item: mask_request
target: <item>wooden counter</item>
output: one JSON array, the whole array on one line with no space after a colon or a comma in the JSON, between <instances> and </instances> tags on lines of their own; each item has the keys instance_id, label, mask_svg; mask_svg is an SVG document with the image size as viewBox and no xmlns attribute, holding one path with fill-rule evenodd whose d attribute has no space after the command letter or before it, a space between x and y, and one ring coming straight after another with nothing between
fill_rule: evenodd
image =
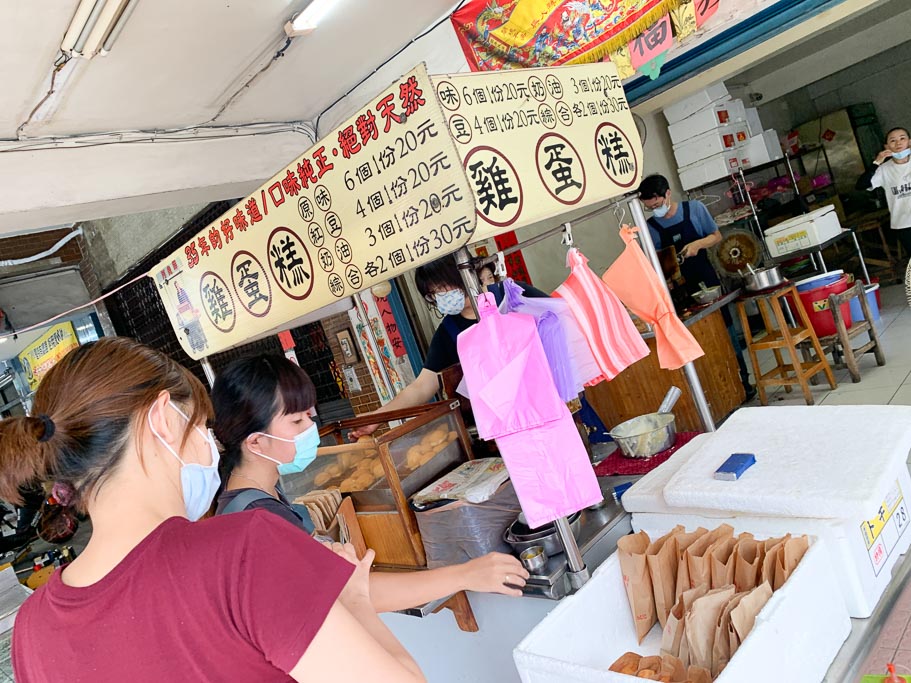
<instances>
[{"instance_id":1,"label":"wooden counter","mask_svg":"<svg viewBox=\"0 0 911 683\"><path fill-rule=\"evenodd\" d=\"M683 370L664 370L660 368L653 335L644 335L651 354L627 369L614 379L586 390L586 397L609 429L626 420L656 411L670 386L678 386L683 393L673 411L676 417L677 431L704 431L703 427L687 384ZM716 424L744 402L745 396L739 373L739 368L720 308L729 303L730 295L684 322L706 353L694 363Z\"/></svg>"}]
</instances>

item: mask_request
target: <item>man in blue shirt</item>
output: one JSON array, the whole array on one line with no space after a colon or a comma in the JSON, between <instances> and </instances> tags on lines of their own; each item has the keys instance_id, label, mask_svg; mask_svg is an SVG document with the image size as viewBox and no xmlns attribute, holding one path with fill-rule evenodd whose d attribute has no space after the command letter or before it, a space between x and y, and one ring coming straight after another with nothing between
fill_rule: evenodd
<instances>
[{"instance_id":1,"label":"man in blue shirt","mask_svg":"<svg viewBox=\"0 0 911 683\"><path fill-rule=\"evenodd\" d=\"M639 197L645 208L654 215L648 219L649 232L657 250L674 245L678 255L684 258L680 267L687 291L691 293L700 290L700 282L709 287L720 285L720 280L707 255L707 250L722 242L722 236L716 223L704 204L698 201L673 202L669 184L666 177L656 174L645 178L639 186ZM747 400L751 399L757 391L749 383L749 371L743 358L739 335L736 330L730 313L726 306L720 310L724 319L740 370L740 378L745 390Z\"/></svg>"},{"instance_id":2,"label":"man in blue shirt","mask_svg":"<svg viewBox=\"0 0 911 683\"><path fill-rule=\"evenodd\" d=\"M704 204L698 201L674 202L667 178L657 174L645 177L639 188L639 197L646 209L654 214L648 221L649 231L657 249L675 246L678 255L683 257L681 273L686 282L686 289L691 293L700 290L700 282L707 287L719 285L720 281L708 258L707 250L721 242L722 237L717 225Z\"/></svg>"}]
</instances>

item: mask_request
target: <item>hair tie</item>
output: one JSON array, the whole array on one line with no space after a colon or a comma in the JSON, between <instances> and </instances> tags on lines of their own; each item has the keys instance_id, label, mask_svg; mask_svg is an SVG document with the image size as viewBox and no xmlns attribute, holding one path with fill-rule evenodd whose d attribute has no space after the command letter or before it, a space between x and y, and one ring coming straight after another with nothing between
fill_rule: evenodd
<instances>
[{"instance_id":1,"label":"hair tie","mask_svg":"<svg viewBox=\"0 0 911 683\"><path fill-rule=\"evenodd\" d=\"M41 414L36 417L43 423L44 430L42 434L38 439L39 442L47 442L53 437L56 427L52 419L47 414Z\"/></svg>"}]
</instances>

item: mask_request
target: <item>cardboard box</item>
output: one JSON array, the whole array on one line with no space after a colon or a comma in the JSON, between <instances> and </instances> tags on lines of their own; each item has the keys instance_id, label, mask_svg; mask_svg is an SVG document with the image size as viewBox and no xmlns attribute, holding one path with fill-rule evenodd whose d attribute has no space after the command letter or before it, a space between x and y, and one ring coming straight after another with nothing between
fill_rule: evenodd
<instances>
[{"instance_id":1,"label":"cardboard box","mask_svg":"<svg viewBox=\"0 0 911 683\"><path fill-rule=\"evenodd\" d=\"M722 179L736 172L741 164L739 150L735 149L725 153L718 154L693 164L679 168L678 173L683 190L689 190L707 183Z\"/></svg>"},{"instance_id":2,"label":"cardboard box","mask_svg":"<svg viewBox=\"0 0 911 683\"><path fill-rule=\"evenodd\" d=\"M824 242L837 236L842 230L835 207L831 204L821 208L778 224L766 231L765 239L772 258L820 245Z\"/></svg>"},{"instance_id":3,"label":"cardboard box","mask_svg":"<svg viewBox=\"0 0 911 683\"><path fill-rule=\"evenodd\" d=\"M673 147L674 154L679 167L688 166L718 154L726 153L737 149L748 143L750 139L747 126L743 122L718 126ZM762 141L763 149L766 144Z\"/></svg>"},{"instance_id":4,"label":"cardboard box","mask_svg":"<svg viewBox=\"0 0 911 683\"><path fill-rule=\"evenodd\" d=\"M745 114L745 108L741 100L731 100L715 104L669 126L668 131L672 141L675 145L687 142L692 138L720 126L737 123L741 123L746 129ZM750 137L748 132L746 137Z\"/></svg>"},{"instance_id":5,"label":"cardboard box","mask_svg":"<svg viewBox=\"0 0 911 683\"><path fill-rule=\"evenodd\" d=\"M715 683L821 682L851 630L851 622L841 598L823 541L811 538L811 546L790 578L772 597L759 614L752 630ZM615 553L594 574L591 580L578 593L563 600L514 650L514 658L522 683L634 683L643 679L608 671L610 665L628 650L646 656L660 654L661 628L656 624L642 643L638 643L618 559Z\"/></svg>"},{"instance_id":6,"label":"cardboard box","mask_svg":"<svg viewBox=\"0 0 911 683\"><path fill-rule=\"evenodd\" d=\"M731 99L724 82L720 82L681 100L665 108L663 112L669 124L679 121L717 102Z\"/></svg>"}]
</instances>

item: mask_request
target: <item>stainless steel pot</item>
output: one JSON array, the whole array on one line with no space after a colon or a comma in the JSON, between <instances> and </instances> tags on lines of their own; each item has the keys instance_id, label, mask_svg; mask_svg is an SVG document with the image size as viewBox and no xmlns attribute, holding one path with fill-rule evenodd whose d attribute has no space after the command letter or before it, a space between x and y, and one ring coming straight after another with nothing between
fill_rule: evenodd
<instances>
[{"instance_id":1,"label":"stainless steel pot","mask_svg":"<svg viewBox=\"0 0 911 683\"><path fill-rule=\"evenodd\" d=\"M542 546L545 554L549 557L565 552L555 527L552 523L538 529L530 530L521 522L517 519L504 531L503 540L513 548L517 556L527 549L536 546ZM581 521L581 515L578 511L569 517L570 527L574 536L578 537Z\"/></svg>"},{"instance_id":2,"label":"stainless steel pot","mask_svg":"<svg viewBox=\"0 0 911 683\"><path fill-rule=\"evenodd\" d=\"M673 445L676 435L675 416L671 413L654 413L634 418L622 423L609 432L611 436L620 448L622 454L631 458L649 458Z\"/></svg>"},{"instance_id":3,"label":"stainless steel pot","mask_svg":"<svg viewBox=\"0 0 911 683\"><path fill-rule=\"evenodd\" d=\"M785 280L777 266L756 270L749 266L749 273L742 273L746 289L750 291L757 291L769 289L777 286L785 282Z\"/></svg>"}]
</instances>

